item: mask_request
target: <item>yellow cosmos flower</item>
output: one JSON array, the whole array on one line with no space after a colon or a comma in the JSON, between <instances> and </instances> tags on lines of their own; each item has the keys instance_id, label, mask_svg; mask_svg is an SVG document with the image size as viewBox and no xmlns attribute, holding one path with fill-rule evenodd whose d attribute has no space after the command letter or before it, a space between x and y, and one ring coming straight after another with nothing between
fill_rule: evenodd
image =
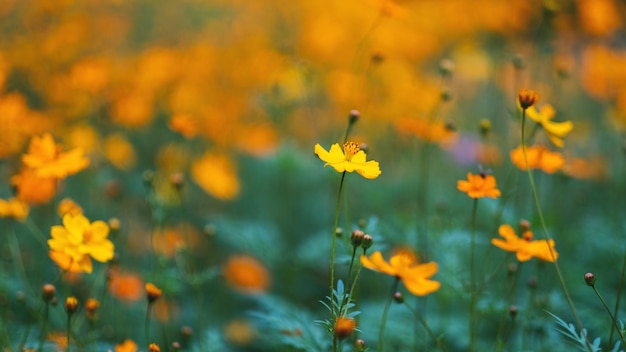
<instances>
[{"instance_id":1,"label":"yellow cosmos flower","mask_svg":"<svg viewBox=\"0 0 626 352\"><path fill-rule=\"evenodd\" d=\"M48 132L40 137L34 136L29 144L28 153L22 156L22 161L26 166L35 170L37 177L44 177L63 178L76 173L86 168L89 164L89 159L84 156L84 151L80 148L76 148L66 152L62 152L55 142L52 136Z\"/></svg>"},{"instance_id":2,"label":"yellow cosmos flower","mask_svg":"<svg viewBox=\"0 0 626 352\"><path fill-rule=\"evenodd\" d=\"M381 173L378 162L374 161L366 161L366 155L364 151L360 149L359 145L354 142L348 142L343 145L343 151L337 143L332 145L329 151L326 151L320 144L316 144L314 148L314 152L321 160L326 162L325 166L331 165L337 172L351 172L355 171L367 179L376 179Z\"/></svg>"},{"instance_id":3,"label":"yellow cosmos flower","mask_svg":"<svg viewBox=\"0 0 626 352\"><path fill-rule=\"evenodd\" d=\"M558 152L552 152L544 146L540 145L526 147L526 151L528 163L528 167L531 169L540 169L547 173L553 173L559 170L563 167L565 161L563 155ZM524 157L522 145L510 152L511 160L515 166L522 170L526 170L526 161Z\"/></svg>"},{"instance_id":4,"label":"yellow cosmos flower","mask_svg":"<svg viewBox=\"0 0 626 352\"><path fill-rule=\"evenodd\" d=\"M499 234L506 240L498 239L492 239L490 243L506 251L515 252L517 258L520 262L527 261L535 257L544 261L553 262L559 257L554 247L555 245L554 240L532 240L533 234L530 230L526 231L521 238L519 238L512 227L507 224L499 226Z\"/></svg>"},{"instance_id":5,"label":"yellow cosmos flower","mask_svg":"<svg viewBox=\"0 0 626 352\"><path fill-rule=\"evenodd\" d=\"M467 173L467 180L459 180L457 183L457 189L465 193L472 198L482 198L484 197L497 198L502 194L496 185L496 180L494 176L481 173L478 175L474 175L471 173Z\"/></svg>"},{"instance_id":6,"label":"yellow cosmos flower","mask_svg":"<svg viewBox=\"0 0 626 352\"><path fill-rule=\"evenodd\" d=\"M8 200L0 199L0 217L9 218L13 218L17 220L23 221L27 217L29 213L29 206L24 202L16 198L12 198Z\"/></svg>"},{"instance_id":7,"label":"yellow cosmos flower","mask_svg":"<svg viewBox=\"0 0 626 352\"><path fill-rule=\"evenodd\" d=\"M403 282L408 291L417 296L424 296L436 291L440 288L440 283L428 279L438 271L438 265L434 262L420 264L411 250L401 250L394 254L388 262L385 261L382 255L379 251L374 252L369 258L363 254L360 259L363 267L389 275L395 276Z\"/></svg>"},{"instance_id":8,"label":"yellow cosmos flower","mask_svg":"<svg viewBox=\"0 0 626 352\"><path fill-rule=\"evenodd\" d=\"M63 226L56 225L51 228L51 234L52 238L47 242L50 247L49 257L62 269L73 273L82 272L92 273L92 265L91 258L100 262L106 262L113 258L114 252L114 246L112 242L107 239L109 231L108 225L103 221L96 221L92 223L84 216L80 214L75 215L67 214L63 217Z\"/></svg>"},{"instance_id":9,"label":"yellow cosmos flower","mask_svg":"<svg viewBox=\"0 0 626 352\"><path fill-rule=\"evenodd\" d=\"M563 138L566 137L573 128L573 124L571 121L557 122L552 121L555 115L555 109L547 103L538 110L533 106L528 108L526 111L527 116L538 124L540 124L550 140L556 147L563 147Z\"/></svg>"}]
</instances>

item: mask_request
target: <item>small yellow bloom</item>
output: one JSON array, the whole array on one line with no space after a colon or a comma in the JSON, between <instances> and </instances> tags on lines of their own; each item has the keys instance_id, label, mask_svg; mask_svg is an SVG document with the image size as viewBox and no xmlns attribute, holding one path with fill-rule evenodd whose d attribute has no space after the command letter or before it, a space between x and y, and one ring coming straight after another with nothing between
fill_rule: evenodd
<instances>
[{"instance_id":1,"label":"small yellow bloom","mask_svg":"<svg viewBox=\"0 0 626 352\"><path fill-rule=\"evenodd\" d=\"M162 294L162 290L152 283L151 284L150 282L145 284L146 296L149 303L153 303L158 300L161 296Z\"/></svg>"},{"instance_id":2,"label":"small yellow bloom","mask_svg":"<svg viewBox=\"0 0 626 352\"><path fill-rule=\"evenodd\" d=\"M526 151L529 169L540 169L547 173L551 174L559 170L563 167L565 161L563 155L558 152L552 152L544 146L540 145L526 147ZM522 170L526 170L526 161L524 157L522 145L510 152L511 160L515 166Z\"/></svg>"},{"instance_id":3,"label":"small yellow bloom","mask_svg":"<svg viewBox=\"0 0 626 352\"><path fill-rule=\"evenodd\" d=\"M389 275L395 276L403 282L408 291L417 296L424 296L436 291L440 288L440 283L428 279L438 271L438 265L434 262L420 264L412 251L406 249L399 251L391 257L390 261L386 262L379 251L374 252L369 258L363 254L360 259L363 267Z\"/></svg>"},{"instance_id":4,"label":"small yellow bloom","mask_svg":"<svg viewBox=\"0 0 626 352\"><path fill-rule=\"evenodd\" d=\"M89 159L85 157L82 149L76 148L66 152L62 152L50 134L47 133L40 137L34 135L29 146L28 153L22 156L22 161L26 166L35 170L38 177L44 177L63 178L76 173L86 168L89 164Z\"/></svg>"},{"instance_id":5,"label":"small yellow bloom","mask_svg":"<svg viewBox=\"0 0 626 352\"><path fill-rule=\"evenodd\" d=\"M114 254L114 246L112 242L107 239L109 231L108 225L102 221L96 221L92 223L82 214L75 215L67 214L63 218L63 226L56 225L51 228L51 234L52 238L47 242L50 247L49 257L62 269L73 273L80 272L92 273L92 263L90 257L100 262L106 262L113 258Z\"/></svg>"},{"instance_id":6,"label":"small yellow bloom","mask_svg":"<svg viewBox=\"0 0 626 352\"><path fill-rule=\"evenodd\" d=\"M359 145L354 142L348 142L343 145L343 151L337 143L332 145L329 151L327 151L319 144L315 144L314 151L322 161L326 162L325 166L331 165L337 172L351 172L355 171L365 178L374 179L378 177L381 173L378 162L374 161L366 161L366 155L364 151L360 149Z\"/></svg>"},{"instance_id":7,"label":"small yellow bloom","mask_svg":"<svg viewBox=\"0 0 626 352\"><path fill-rule=\"evenodd\" d=\"M498 239L492 239L490 243L506 251L515 252L517 258L520 262L527 261L534 257L549 262L553 262L559 257L554 247L555 245L554 240L532 240L533 236L532 232L529 230L524 233L522 238L519 238L515 233L514 229L509 224L504 224L499 227L499 234L506 240Z\"/></svg>"},{"instance_id":8,"label":"small yellow bloom","mask_svg":"<svg viewBox=\"0 0 626 352\"><path fill-rule=\"evenodd\" d=\"M457 189L468 194L468 196L472 198L484 198L482 197L498 198L501 194L500 190L497 189L495 176L487 175L482 173L478 175L474 175L468 172L467 176L468 180L459 180L457 183Z\"/></svg>"},{"instance_id":9,"label":"small yellow bloom","mask_svg":"<svg viewBox=\"0 0 626 352\"><path fill-rule=\"evenodd\" d=\"M28 216L29 212L29 206L24 202L16 198L12 198L7 200L0 199L0 217L9 218L13 218L17 220L22 221Z\"/></svg>"},{"instance_id":10,"label":"small yellow bloom","mask_svg":"<svg viewBox=\"0 0 626 352\"><path fill-rule=\"evenodd\" d=\"M555 110L551 105L547 104L542 106L540 110L537 110L534 106L527 109L526 113L528 117L537 123L540 124L550 140L556 147L563 147L563 138L569 134L573 128L573 124L571 121L557 122L552 121L555 115Z\"/></svg>"}]
</instances>

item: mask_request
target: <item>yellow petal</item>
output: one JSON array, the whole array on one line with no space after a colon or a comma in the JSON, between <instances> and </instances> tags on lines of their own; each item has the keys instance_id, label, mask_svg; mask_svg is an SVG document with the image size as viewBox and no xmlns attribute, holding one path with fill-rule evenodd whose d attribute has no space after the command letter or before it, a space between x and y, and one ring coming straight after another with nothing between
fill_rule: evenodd
<instances>
[{"instance_id":1,"label":"yellow petal","mask_svg":"<svg viewBox=\"0 0 626 352\"><path fill-rule=\"evenodd\" d=\"M320 144L315 144L314 151L322 161L324 161L328 164L333 164L340 163L346 161L345 156L339 144L336 143L331 146L330 151L326 151Z\"/></svg>"},{"instance_id":2,"label":"yellow petal","mask_svg":"<svg viewBox=\"0 0 626 352\"><path fill-rule=\"evenodd\" d=\"M396 270L385 261L382 255L379 251L375 251L368 259L365 255L360 256L361 263L363 267L380 272L391 275L395 275L397 274Z\"/></svg>"},{"instance_id":3,"label":"yellow petal","mask_svg":"<svg viewBox=\"0 0 626 352\"><path fill-rule=\"evenodd\" d=\"M428 280L418 276L403 276L401 279L408 291L415 295L420 296L424 296L436 291L440 288L440 283L436 281Z\"/></svg>"}]
</instances>

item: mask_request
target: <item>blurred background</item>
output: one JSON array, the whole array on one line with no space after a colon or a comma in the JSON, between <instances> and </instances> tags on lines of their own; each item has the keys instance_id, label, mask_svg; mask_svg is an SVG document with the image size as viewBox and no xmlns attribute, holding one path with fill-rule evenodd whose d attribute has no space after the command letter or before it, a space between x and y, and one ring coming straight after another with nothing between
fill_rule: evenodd
<instances>
[{"instance_id":1,"label":"blurred background","mask_svg":"<svg viewBox=\"0 0 626 352\"><path fill-rule=\"evenodd\" d=\"M624 126L626 119L626 4L613 0L477 1L391 0L293 1L183 0L3 0L0 7L0 198L17 197L31 206L27 220L3 219L0 233L1 267L0 296L4 349L37 348L41 326L40 286L54 281L61 303L67 295L98 298L102 305L95 327L80 319L72 333L79 349L105 351L131 338L145 351L145 282L153 282L164 291L153 311L152 335L165 351L176 340L186 351L325 351L331 336L313 322L327 318L329 312L319 303L328 293L330 239L340 176L312 153L316 142L327 148L342 141L351 110L361 113L350 138L367 146L368 158L379 161L383 173L375 181L347 175L337 262L339 278L345 278L351 251L348 234L357 227L374 236L374 247L388 257L395 248L412 247L423 261L437 261L442 289L417 303L430 325L452 350L463 350L467 344L466 279L472 201L455 186L469 172L494 174L503 197L479 202L477 232L480 272L484 277L501 267L480 301L479 345L490 351L510 301L520 308L515 325L504 324L511 329L508 351L564 351L547 310L572 321L551 265L534 261L521 265L490 244L500 224L529 220L539 239L539 223L525 172L513 166L509 153L521 143L517 91L528 87L540 93L539 107L549 104L555 108L555 121L573 121L574 127L562 148L552 146L540 128L532 131L532 140L562 154L565 164L554 173L535 171L540 199L566 281L591 337L600 336L607 344L611 323L582 277L589 270L598 276L598 287L612 307L618 294L625 253L623 213L625 209ZM96 263L93 274L63 275L47 255L51 226L62 224L56 208L64 197L75 201L89 219L109 221L116 257L109 264ZM32 137L50 133L63 151L81 147L90 160L90 167L61 181L48 192L23 182L22 158ZM356 307L361 311L358 336L375 347L382 309L393 278L363 270ZM400 351L431 344L422 330L416 335L411 313L392 305L386 336L388 349ZM66 316L60 305L52 307L45 349L63 348ZM520 269L512 300L507 297L510 272Z\"/></svg>"}]
</instances>

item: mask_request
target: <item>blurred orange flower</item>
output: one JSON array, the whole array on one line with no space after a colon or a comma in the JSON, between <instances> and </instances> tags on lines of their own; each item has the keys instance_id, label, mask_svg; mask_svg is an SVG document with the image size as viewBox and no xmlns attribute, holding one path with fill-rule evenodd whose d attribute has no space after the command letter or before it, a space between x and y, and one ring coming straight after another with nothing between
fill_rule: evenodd
<instances>
[{"instance_id":1,"label":"blurred orange flower","mask_svg":"<svg viewBox=\"0 0 626 352\"><path fill-rule=\"evenodd\" d=\"M355 171L365 178L372 179L377 178L381 173L378 162L374 161L366 161L366 155L364 151L360 149L359 145L354 142L346 142L343 147L343 152L338 143L333 144L328 152L319 144L315 144L314 151L322 161L326 162L325 166L331 166L338 172L351 172Z\"/></svg>"},{"instance_id":2,"label":"blurred orange flower","mask_svg":"<svg viewBox=\"0 0 626 352\"><path fill-rule=\"evenodd\" d=\"M438 263L432 262L423 264L419 263L413 252L408 249L403 249L395 253L387 263L379 251L374 252L369 258L363 254L360 258L361 264L366 268L389 275L395 276L403 282L408 291L417 296L425 296L438 290L440 286L440 282L429 280L438 270Z\"/></svg>"},{"instance_id":3,"label":"blurred orange flower","mask_svg":"<svg viewBox=\"0 0 626 352\"><path fill-rule=\"evenodd\" d=\"M606 158L600 155L597 155L586 158L574 158L566 160L563 170L564 173L574 178L588 180L594 180L598 181L607 179L609 175L609 169Z\"/></svg>"},{"instance_id":4,"label":"blurred orange flower","mask_svg":"<svg viewBox=\"0 0 626 352\"><path fill-rule=\"evenodd\" d=\"M555 115L555 110L551 105L547 104L542 106L540 110L539 110L534 106L529 107L526 111L526 115L532 120L541 125L550 140L556 147L563 147L563 138L566 137L573 128L573 124L571 121L557 122L552 121Z\"/></svg>"},{"instance_id":5,"label":"blurred orange flower","mask_svg":"<svg viewBox=\"0 0 626 352\"><path fill-rule=\"evenodd\" d=\"M580 21L583 29L588 33L594 35L603 36L608 35L619 28L623 23L623 19L620 18L620 11L613 0L576 0L576 4L578 8L576 12L580 18Z\"/></svg>"},{"instance_id":6,"label":"blurred orange flower","mask_svg":"<svg viewBox=\"0 0 626 352\"><path fill-rule=\"evenodd\" d=\"M118 169L123 170L129 170L135 165L137 157L133 145L125 138L120 134L112 134L105 139L104 144L104 153L109 161Z\"/></svg>"},{"instance_id":7,"label":"blurred orange flower","mask_svg":"<svg viewBox=\"0 0 626 352\"><path fill-rule=\"evenodd\" d=\"M552 152L544 146L540 145L526 147L526 151L528 163L528 167L531 169L540 169L547 173L553 173L561 169L564 164L564 158L560 152ZM522 170L526 170L526 161L524 157L522 145L511 151L510 156L513 164Z\"/></svg>"},{"instance_id":8,"label":"blurred orange flower","mask_svg":"<svg viewBox=\"0 0 626 352\"><path fill-rule=\"evenodd\" d=\"M119 344L115 345L115 352L136 352L138 348L137 344L132 340L131 339L127 339L121 344Z\"/></svg>"},{"instance_id":9,"label":"blurred orange flower","mask_svg":"<svg viewBox=\"0 0 626 352\"><path fill-rule=\"evenodd\" d=\"M506 251L515 252L517 258L520 262L527 261L535 257L544 261L553 262L558 258L558 254L554 248L555 245L554 240L532 240L534 234L529 230L525 231L521 239L516 235L514 230L509 224L504 224L499 227L499 234L506 240L498 239L492 239L490 243Z\"/></svg>"},{"instance_id":10,"label":"blurred orange flower","mask_svg":"<svg viewBox=\"0 0 626 352\"><path fill-rule=\"evenodd\" d=\"M257 332L250 322L246 320L242 319L236 319L227 323L223 330L224 338L230 343L236 346L241 347L245 347L249 345L257 336Z\"/></svg>"},{"instance_id":11,"label":"blurred orange flower","mask_svg":"<svg viewBox=\"0 0 626 352\"><path fill-rule=\"evenodd\" d=\"M403 118L395 121L395 125L397 130L402 133L410 133L427 142L445 144L453 143L457 134L454 128L450 126L450 125L438 120L432 121L422 118L417 119L415 118Z\"/></svg>"},{"instance_id":12,"label":"blurred orange flower","mask_svg":"<svg viewBox=\"0 0 626 352\"><path fill-rule=\"evenodd\" d=\"M24 165L35 170L37 177L44 177L65 178L66 176L74 174L86 168L89 164L89 159L84 156L83 150L79 148L75 148L67 152L62 152L50 134L46 133L40 137L36 136L32 138L29 146L28 153L22 156L22 161Z\"/></svg>"},{"instance_id":13,"label":"blurred orange flower","mask_svg":"<svg viewBox=\"0 0 626 352\"><path fill-rule=\"evenodd\" d=\"M240 185L235 166L232 160L227 155L209 152L199 159L194 162L191 167L191 175L194 180L204 191L218 199L223 200L231 200L237 197L240 191Z\"/></svg>"},{"instance_id":14,"label":"blurred orange flower","mask_svg":"<svg viewBox=\"0 0 626 352\"><path fill-rule=\"evenodd\" d=\"M198 122L188 114L177 113L179 114L175 114L171 117L168 125L170 129L179 133L188 139L195 137L198 133Z\"/></svg>"},{"instance_id":15,"label":"blurred orange flower","mask_svg":"<svg viewBox=\"0 0 626 352\"><path fill-rule=\"evenodd\" d=\"M470 198L481 198L485 197L496 198L500 197L501 193L499 189L497 189L495 176L480 173L478 176L468 172L467 176L468 180L459 180L457 183L458 190L466 193Z\"/></svg>"},{"instance_id":16,"label":"blurred orange flower","mask_svg":"<svg viewBox=\"0 0 626 352\"><path fill-rule=\"evenodd\" d=\"M33 204L42 204L46 203L52 199L56 193L57 187L57 179L50 177L39 177L35 174L35 170L28 168L23 168L19 174L12 177L11 180L12 185L16 188L16 197L21 200L32 205Z\"/></svg>"},{"instance_id":17,"label":"blurred orange flower","mask_svg":"<svg viewBox=\"0 0 626 352\"><path fill-rule=\"evenodd\" d=\"M124 273L117 270L111 270L109 273L108 289L112 296L124 301L138 301L144 297L144 283L138 275L128 273Z\"/></svg>"},{"instance_id":18,"label":"blurred orange flower","mask_svg":"<svg viewBox=\"0 0 626 352\"><path fill-rule=\"evenodd\" d=\"M63 226L56 225L51 228L51 234L52 238L48 241L50 248L49 257L62 269L73 273L82 272L92 273L92 263L90 257L100 262L106 262L113 258L114 252L114 245L108 238L109 226L104 221L96 221L92 223L82 214L75 215L67 214L63 218Z\"/></svg>"},{"instance_id":19,"label":"blurred orange flower","mask_svg":"<svg viewBox=\"0 0 626 352\"><path fill-rule=\"evenodd\" d=\"M60 201L58 206L57 209L58 214L62 219L66 214L70 214L74 216L81 214L83 214L83 211L81 207L71 199L69 198L65 198Z\"/></svg>"},{"instance_id":20,"label":"blurred orange flower","mask_svg":"<svg viewBox=\"0 0 626 352\"><path fill-rule=\"evenodd\" d=\"M256 259L248 255L234 255L229 258L223 268L223 275L229 285L240 291L248 293L262 293L268 290L270 283L270 274L263 264Z\"/></svg>"},{"instance_id":21,"label":"blurred orange flower","mask_svg":"<svg viewBox=\"0 0 626 352\"><path fill-rule=\"evenodd\" d=\"M0 217L9 218L13 218L17 220L23 221L27 217L29 213L29 206L24 202L16 198L12 198L7 200L0 199Z\"/></svg>"}]
</instances>

